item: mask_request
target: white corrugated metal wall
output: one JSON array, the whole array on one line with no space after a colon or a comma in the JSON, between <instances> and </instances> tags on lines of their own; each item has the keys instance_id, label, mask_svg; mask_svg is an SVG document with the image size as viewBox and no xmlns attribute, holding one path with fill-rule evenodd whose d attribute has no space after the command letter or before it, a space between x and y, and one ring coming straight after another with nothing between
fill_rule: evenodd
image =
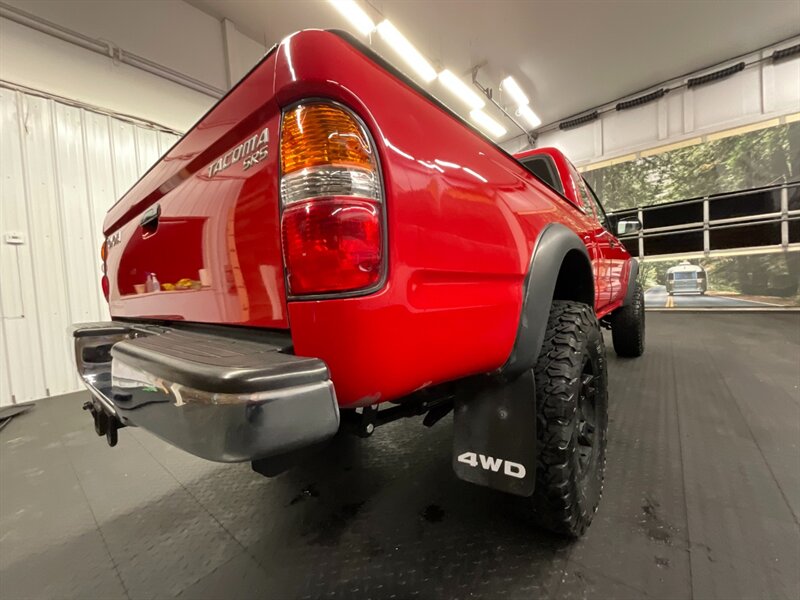
<instances>
[{"instance_id":1,"label":"white corrugated metal wall","mask_svg":"<svg viewBox=\"0 0 800 600\"><path fill-rule=\"evenodd\" d=\"M0 405L36 399L80 389L67 330L71 323L108 319L108 314L99 283L101 277L99 251L102 240L102 223L105 212L178 138L174 133L4 87L0 91L0 271Z\"/></svg>"}]
</instances>

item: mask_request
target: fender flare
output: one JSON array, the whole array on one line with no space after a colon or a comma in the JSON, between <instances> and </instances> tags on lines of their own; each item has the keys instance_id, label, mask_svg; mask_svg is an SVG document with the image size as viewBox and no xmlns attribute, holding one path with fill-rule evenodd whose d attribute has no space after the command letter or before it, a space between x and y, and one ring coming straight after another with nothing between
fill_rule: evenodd
<instances>
[{"instance_id":1,"label":"fender flare","mask_svg":"<svg viewBox=\"0 0 800 600\"><path fill-rule=\"evenodd\" d=\"M543 343L552 302L562 263L570 251L577 251L585 260L590 273L593 273L587 248L578 235L571 229L559 223L551 223L543 229L536 241L523 286L523 302L517 334L510 356L500 370L500 375L506 379L512 379L533 367L537 359ZM590 289L592 307L594 307L594 277L593 274Z\"/></svg>"},{"instance_id":2,"label":"fender flare","mask_svg":"<svg viewBox=\"0 0 800 600\"><path fill-rule=\"evenodd\" d=\"M622 306L627 306L633 303L634 294L639 272L639 261L635 258L631 257L629 260L629 271L626 294L624 298Z\"/></svg>"}]
</instances>

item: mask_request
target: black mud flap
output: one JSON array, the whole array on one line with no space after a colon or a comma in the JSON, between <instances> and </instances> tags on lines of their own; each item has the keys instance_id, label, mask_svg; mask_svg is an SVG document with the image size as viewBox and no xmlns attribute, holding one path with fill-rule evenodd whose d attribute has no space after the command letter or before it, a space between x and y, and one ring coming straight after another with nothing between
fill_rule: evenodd
<instances>
[{"instance_id":1,"label":"black mud flap","mask_svg":"<svg viewBox=\"0 0 800 600\"><path fill-rule=\"evenodd\" d=\"M455 404L454 419L454 444L453 467L456 474L461 480L521 496L531 496L534 492L536 469L536 414L535 387L532 371L528 370L512 382L502 382L488 378L466 393L458 394Z\"/></svg>"}]
</instances>

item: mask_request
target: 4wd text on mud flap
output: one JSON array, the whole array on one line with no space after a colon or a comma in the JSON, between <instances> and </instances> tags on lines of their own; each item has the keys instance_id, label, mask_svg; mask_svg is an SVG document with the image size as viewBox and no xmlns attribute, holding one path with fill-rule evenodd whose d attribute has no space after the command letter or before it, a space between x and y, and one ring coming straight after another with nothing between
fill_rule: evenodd
<instances>
[{"instance_id":1,"label":"4wd text on mud flap","mask_svg":"<svg viewBox=\"0 0 800 600\"><path fill-rule=\"evenodd\" d=\"M464 452L457 457L458 462L463 463L475 468L480 467L487 471L498 472L503 468L503 474L520 479L524 478L526 474L526 470L524 466L518 463L481 454L477 454L474 452Z\"/></svg>"}]
</instances>

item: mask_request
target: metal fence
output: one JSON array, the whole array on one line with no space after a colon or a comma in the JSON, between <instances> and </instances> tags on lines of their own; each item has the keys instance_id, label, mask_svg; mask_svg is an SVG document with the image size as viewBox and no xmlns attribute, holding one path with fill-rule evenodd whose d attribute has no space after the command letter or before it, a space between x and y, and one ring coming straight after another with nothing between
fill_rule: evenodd
<instances>
[{"instance_id":1,"label":"metal fence","mask_svg":"<svg viewBox=\"0 0 800 600\"><path fill-rule=\"evenodd\" d=\"M642 229L636 233L620 236L621 241L632 255L649 259L670 258L695 258L745 254L767 253L781 250L800 249L800 181L737 192L721 194L615 212L610 216L614 219L636 216L642 224Z\"/></svg>"}]
</instances>

